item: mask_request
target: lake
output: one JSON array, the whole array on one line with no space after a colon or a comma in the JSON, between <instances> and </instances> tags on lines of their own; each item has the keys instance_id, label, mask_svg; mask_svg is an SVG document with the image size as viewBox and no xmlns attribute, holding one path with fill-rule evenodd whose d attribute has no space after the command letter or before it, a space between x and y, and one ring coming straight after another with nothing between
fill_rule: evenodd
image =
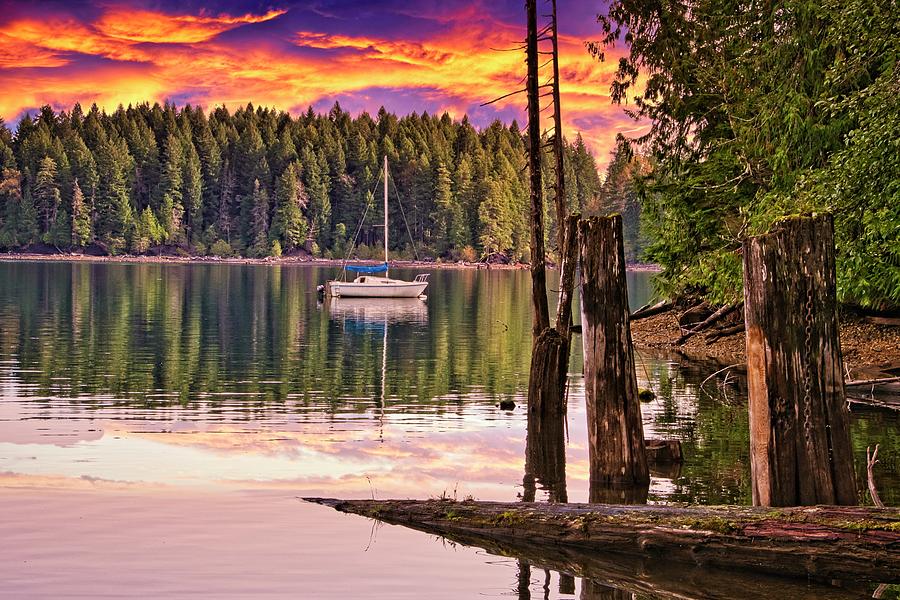
<instances>
[{"instance_id":1,"label":"lake","mask_svg":"<svg viewBox=\"0 0 900 600\"><path fill-rule=\"evenodd\" d=\"M565 598L625 597L596 578L576 578L397 527L385 526L300 501L303 496L428 498L443 496L511 501L519 498L589 500L587 442L579 338L575 338L570 378L564 465L525 464L526 418L524 409L530 353L530 282L528 270L434 270L427 301L318 301L314 289L337 269L296 265L161 264L0 262L0 565L0 598L133 597L468 598L472 597ZM679 467L653 471L650 502L750 503L749 450L745 381L734 369L709 379L723 365L693 361L674 355L638 352L638 385L654 390L657 399L642 406L645 436L682 440L686 461ZM854 411L852 433L858 466L864 463L866 444L880 443L879 488L886 504L900 503L900 445L896 414ZM634 308L652 297L651 273L629 273L629 296ZM797 589L816 597L823 590L806 583ZM757 580L753 593L766 595L766 580ZM514 400L516 410L500 410L500 400ZM639 575L648 565L624 565Z\"/></svg>"}]
</instances>

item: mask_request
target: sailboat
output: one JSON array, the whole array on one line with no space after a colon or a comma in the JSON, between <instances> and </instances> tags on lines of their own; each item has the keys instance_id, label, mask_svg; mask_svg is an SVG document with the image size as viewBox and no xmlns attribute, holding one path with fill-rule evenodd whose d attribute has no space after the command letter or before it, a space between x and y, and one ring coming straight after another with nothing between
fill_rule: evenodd
<instances>
[{"instance_id":1,"label":"sailboat","mask_svg":"<svg viewBox=\"0 0 900 600\"><path fill-rule=\"evenodd\" d=\"M352 281L328 280L323 287L325 295L331 297L381 298L416 298L422 295L428 284L428 274L418 274L413 281L393 279L388 276L389 267L388 246L389 235L388 208L388 161L385 155L383 168L384 190L384 263L376 266L346 266L345 270L360 274ZM384 272L383 276L375 275Z\"/></svg>"}]
</instances>

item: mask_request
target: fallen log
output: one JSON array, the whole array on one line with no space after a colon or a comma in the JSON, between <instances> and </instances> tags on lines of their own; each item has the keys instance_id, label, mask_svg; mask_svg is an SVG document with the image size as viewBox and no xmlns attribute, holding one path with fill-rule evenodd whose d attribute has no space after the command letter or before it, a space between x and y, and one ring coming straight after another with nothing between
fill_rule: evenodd
<instances>
[{"instance_id":1,"label":"fallen log","mask_svg":"<svg viewBox=\"0 0 900 600\"><path fill-rule=\"evenodd\" d=\"M467 537L473 545L527 543L546 547L556 553L566 550L663 559L674 562L828 581L837 579L890 583L900 582L900 509L888 508L821 506L795 508L636 506L584 504L556 504L395 500L348 500L305 497L307 501L329 506L339 511L369 517L439 535Z\"/></svg>"},{"instance_id":2,"label":"fallen log","mask_svg":"<svg viewBox=\"0 0 900 600\"><path fill-rule=\"evenodd\" d=\"M724 306L716 311L706 319L688 331L683 334L676 340L675 344L680 345L684 343L694 335L703 331L743 306L743 302L733 304Z\"/></svg>"},{"instance_id":3,"label":"fallen log","mask_svg":"<svg viewBox=\"0 0 900 600\"><path fill-rule=\"evenodd\" d=\"M670 301L662 301L650 307L644 307L636 311L630 315L630 320L633 321L642 319L666 312L674 308L674 303Z\"/></svg>"},{"instance_id":4,"label":"fallen log","mask_svg":"<svg viewBox=\"0 0 900 600\"><path fill-rule=\"evenodd\" d=\"M705 336L705 341L709 343L714 342L720 339L745 332L745 324L742 322L738 324L721 328L710 333Z\"/></svg>"},{"instance_id":5,"label":"fallen log","mask_svg":"<svg viewBox=\"0 0 900 600\"><path fill-rule=\"evenodd\" d=\"M858 386L876 385L880 385L897 382L900 382L900 377L888 377L884 378L878 378L865 380L849 381L845 382L845 387Z\"/></svg>"}]
</instances>

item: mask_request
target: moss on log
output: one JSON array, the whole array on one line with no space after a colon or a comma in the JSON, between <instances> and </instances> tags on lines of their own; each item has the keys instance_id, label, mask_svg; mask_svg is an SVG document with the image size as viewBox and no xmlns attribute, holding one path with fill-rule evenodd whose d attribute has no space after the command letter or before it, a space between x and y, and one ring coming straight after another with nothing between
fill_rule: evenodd
<instances>
[{"instance_id":1,"label":"moss on log","mask_svg":"<svg viewBox=\"0 0 900 600\"><path fill-rule=\"evenodd\" d=\"M554 554L570 551L626 557L659 558L684 565L724 568L825 581L837 580L900 583L900 510L891 508L819 506L772 509L757 507L702 507L559 504L393 500L350 500L305 498L347 513L352 513L448 537L467 544L485 547L491 544L551 548Z\"/></svg>"}]
</instances>

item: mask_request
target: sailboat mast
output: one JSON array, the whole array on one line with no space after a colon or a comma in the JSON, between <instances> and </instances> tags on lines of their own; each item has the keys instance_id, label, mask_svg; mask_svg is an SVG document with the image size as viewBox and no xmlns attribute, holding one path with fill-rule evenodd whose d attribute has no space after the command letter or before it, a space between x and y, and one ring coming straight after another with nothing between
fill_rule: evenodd
<instances>
[{"instance_id":1,"label":"sailboat mast","mask_svg":"<svg viewBox=\"0 0 900 600\"><path fill-rule=\"evenodd\" d=\"M386 155L384 157L384 236L384 261L387 266L388 263L388 240L389 242L388 229L388 159Z\"/></svg>"}]
</instances>

